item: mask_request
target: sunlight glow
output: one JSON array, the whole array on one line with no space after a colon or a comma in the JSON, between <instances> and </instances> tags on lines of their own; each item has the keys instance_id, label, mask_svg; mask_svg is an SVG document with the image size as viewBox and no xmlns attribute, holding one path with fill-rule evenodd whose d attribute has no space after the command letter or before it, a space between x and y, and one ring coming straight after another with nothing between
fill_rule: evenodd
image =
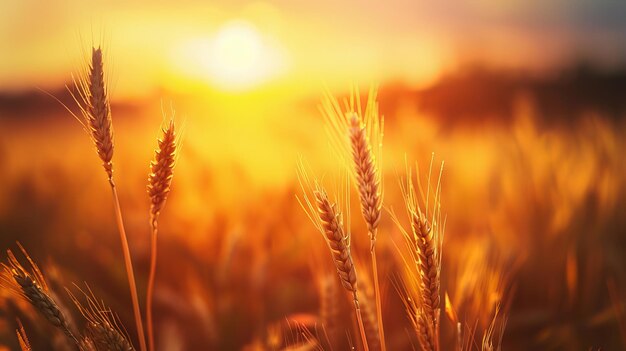
<instances>
[{"instance_id":1,"label":"sunlight glow","mask_svg":"<svg viewBox=\"0 0 626 351\"><path fill-rule=\"evenodd\" d=\"M264 37L250 22L239 20L224 23L212 37L192 39L184 43L180 50L176 51L175 60L178 67L190 77L204 79L216 87L228 91L237 91L248 90L268 81L284 72L286 68L286 61L284 52L279 45Z\"/></svg>"}]
</instances>

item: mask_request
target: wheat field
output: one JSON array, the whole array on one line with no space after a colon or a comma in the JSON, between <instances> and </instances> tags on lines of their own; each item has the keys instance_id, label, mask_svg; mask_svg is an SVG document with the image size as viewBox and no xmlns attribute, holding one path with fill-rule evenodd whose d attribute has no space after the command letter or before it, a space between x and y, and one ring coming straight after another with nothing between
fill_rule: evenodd
<instances>
[{"instance_id":1,"label":"wheat field","mask_svg":"<svg viewBox=\"0 0 626 351\"><path fill-rule=\"evenodd\" d=\"M27 51L0 34L0 47L16 47L0 70L0 238L0 350L256 350L618 350L626 348L626 161L626 65L602 66L602 43L585 64L554 63L550 52L537 53L541 65L534 67L520 52L518 68L506 68L512 58L494 50L488 60L462 44L455 47L460 56L473 57L451 69L429 63L424 53L410 50L416 42L431 50L422 28L377 28L377 36L356 31L369 23L357 14L379 14L382 23L413 23L402 1L391 1L392 15L369 4L359 8L316 4L318 13L354 14L345 28L335 23L311 35L305 20L322 21L304 5L254 3L232 21L228 5L184 4L160 18L167 5L99 5L109 34L80 33L76 52L56 48L67 60L34 52L56 42L37 33L22 38L31 47ZM550 30L520 39L510 18L545 20L542 6L488 11L487 5L459 14L482 13L493 30L503 23L503 36L520 45L548 41ZM202 22L197 11L224 25L207 29L207 42L197 38ZM443 18L430 28L442 28L441 43L461 31ZM572 40L573 49L561 48L559 54L576 61L578 52L594 47ZM23 16L28 8L0 3L0 8ZM491 43L469 25L465 30L488 48ZM583 18L560 13L555 25ZM302 40L330 50L312 54ZM71 34L54 32L62 43L72 42ZM291 9L301 22L277 15ZM393 61L398 51L417 61ZM609 14L611 8L595 5L598 14ZM133 32L126 19L145 31ZM586 32L572 32L572 38L585 38ZM153 28L160 41L145 34ZM449 56L435 50L441 63ZM7 21L7 28L21 27L17 22ZM385 52L371 62L371 52ZM31 15L44 17L43 7ZM166 55L176 62L168 69ZM172 52L159 51L170 44Z\"/></svg>"}]
</instances>

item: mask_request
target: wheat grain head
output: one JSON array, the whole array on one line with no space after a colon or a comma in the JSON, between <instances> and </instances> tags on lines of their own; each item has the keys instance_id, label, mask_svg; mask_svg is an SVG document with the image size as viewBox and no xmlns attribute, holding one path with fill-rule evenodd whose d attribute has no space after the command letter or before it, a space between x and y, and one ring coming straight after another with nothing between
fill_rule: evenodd
<instances>
[{"instance_id":1,"label":"wheat grain head","mask_svg":"<svg viewBox=\"0 0 626 351\"><path fill-rule=\"evenodd\" d=\"M11 250L7 250L8 258L7 263L2 263L3 271L0 280L0 285L4 288L12 292L28 301L49 323L62 331L74 342L78 344L78 341L72 332L67 318L56 303L39 268L30 257L24 248L18 244L20 248L30 265L30 270L24 267L15 256Z\"/></svg>"},{"instance_id":2,"label":"wheat grain head","mask_svg":"<svg viewBox=\"0 0 626 351\"><path fill-rule=\"evenodd\" d=\"M109 181L112 182L113 172L113 166L112 161L114 146L111 111L105 74L102 49L93 47L92 50L91 60L86 68L79 73L78 77L74 77L74 83L77 92L76 94L70 91L80 110L81 118L76 117L89 134L96 148L97 153L101 161Z\"/></svg>"},{"instance_id":3,"label":"wheat grain head","mask_svg":"<svg viewBox=\"0 0 626 351\"><path fill-rule=\"evenodd\" d=\"M71 291L67 290L72 300L86 320L87 324L82 344L85 349L91 348L97 351L134 351L134 348L130 342L130 339L120 322L116 314L101 301L97 300L91 290L87 286L87 292L81 290L86 300L85 304L81 303Z\"/></svg>"},{"instance_id":4,"label":"wheat grain head","mask_svg":"<svg viewBox=\"0 0 626 351\"><path fill-rule=\"evenodd\" d=\"M299 163L298 176L302 192L302 198L298 198L299 203L316 228L324 237L333 259L333 261L343 287L354 294L357 292L357 282L356 271L350 250L350 235L346 231L341 213L336 203L330 200L326 191L317 180L311 181L308 176L303 164Z\"/></svg>"},{"instance_id":5,"label":"wheat grain head","mask_svg":"<svg viewBox=\"0 0 626 351\"><path fill-rule=\"evenodd\" d=\"M158 141L158 147L155 152L155 156L150 165L150 173L148 179L148 183L147 190L151 201L150 216L151 224L156 227L157 219L170 191L173 175L173 171L177 146L177 140L174 121L170 120L166 127L162 129L162 136Z\"/></svg>"},{"instance_id":6,"label":"wheat grain head","mask_svg":"<svg viewBox=\"0 0 626 351\"><path fill-rule=\"evenodd\" d=\"M441 212L441 177L443 169L443 162L440 170L438 179L435 187L431 187L432 166L433 158L429 169L427 186L425 192L417 175L417 187L413 183L412 169L407 166L407 175L405 180L400 182L405 204L406 212L410 222L410 231L405 230L397 216L392 211L391 216L393 221L397 224L404 237L408 255L401 255L405 269L405 280L401 288L406 309L410 317L422 348L439 350L439 330L441 310L441 290L440 285L441 257L444 227Z\"/></svg>"},{"instance_id":7,"label":"wheat grain head","mask_svg":"<svg viewBox=\"0 0 626 351\"><path fill-rule=\"evenodd\" d=\"M349 100L345 100L342 108L336 99L328 92L324 95L320 109L327 122L328 133L342 163L346 165L352 165L350 173L354 175L355 183L359 195L361 212L368 229L372 251L376 240L376 236L381 216L383 194L382 171L382 145L384 125L384 117L379 115L376 88L371 88L369 94L365 110L365 112L362 111L358 90L353 89Z\"/></svg>"}]
</instances>

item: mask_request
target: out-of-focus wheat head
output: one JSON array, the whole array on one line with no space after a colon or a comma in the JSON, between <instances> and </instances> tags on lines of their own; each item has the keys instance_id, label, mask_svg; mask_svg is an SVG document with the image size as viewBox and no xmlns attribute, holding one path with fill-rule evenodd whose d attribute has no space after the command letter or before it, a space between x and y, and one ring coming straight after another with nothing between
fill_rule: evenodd
<instances>
[{"instance_id":1,"label":"out-of-focus wheat head","mask_svg":"<svg viewBox=\"0 0 626 351\"><path fill-rule=\"evenodd\" d=\"M374 289L370 275L366 266L361 261L357 260L356 262L357 270L360 272L358 281L359 289L359 295L360 303L363 313L363 323L368 342L369 348L372 351L376 351L381 349L381 346L379 334L379 326L377 318L375 301L374 300Z\"/></svg>"},{"instance_id":2,"label":"out-of-focus wheat head","mask_svg":"<svg viewBox=\"0 0 626 351\"><path fill-rule=\"evenodd\" d=\"M364 113L361 105L358 90L353 89L349 99L344 100L342 108L337 100L328 92L324 95L320 109L327 122L327 128L332 144L336 150L342 163L352 170L359 195L362 215L367 225L372 247L373 249L376 239L376 235L381 216L383 194L382 171L382 149L384 118L379 114L378 103L376 99L377 90L371 87Z\"/></svg>"},{"instance_id":3,"label":"out-of-focus wheat head","mask_svg":"<svg viewBox=\"0 0 626 351\"><path fill-rule=\"evenodd\" d=\"M30 257L24 248L20 244L20 248L27 260L30 266L29 271L24 267L15 256L11 250L7 250L8 258L7 264L2 263L3 271L0 280L0 285L4 289L11 291L16 295L21 297L28 301L50 324L62 331L74 342L79 343L71 329L69 321L52 296L40 269Z\"/></svg>"},{"instance_id":4,"label":"out-of-focus wheat head","mask_svg":"<svg viewBox=\"0 0 626 351\"><path fill-rule=\"evenodd\" d=\"M406 211L410 222L410 232L405 230L397 216L392 211L392 219L397 224L405 239L406 253L402 255L402 262L405 268L404 281L400 287L406 308L422 348L429 350L439 350L439 331L441 308L441 291L440 286L441 260L444 226L441 211L441 178L443 170L443 162L435 185L431 183L432 173L432 159L431 161L426 189L422 187L418 174L416 174L417 188L413 183L412 169L407 166L406 180L401 183L401 189L404 199Z\"/></svg>"},{"instance_id":5,"label":"out-of-focus wheat head","mask_svg":"<svg viewBox=\"0 0 626 351\"><path fill-rule=\"evenodd\" d=\"M453 300L446 293L446 315L457 327L456 333L458 338L457 345L459 350L473 350L474 346L480 344L482 350L500 350L507 319L506 314L511 297L510 277L515 268L510 266L506 271L505 264L494 255L489 256L489 241L476 238L469 242L464 244L462 251L458 252L458 272L450 284ZM458 314L463 316L463 320L459 320ZM479 341L474 338L483 336Z\"/></svg>"},{"instance_id":6,"label":"out-of-focus wheat head","mask_svg":"<svg viewBox=\"0 0 626 351\"><path fill-rule=\"evenodd\" d=\"M489 325L483 333L482 342L482 351L501 351L501 346L503 337L507 322L507 318L505 315L501 315L501 305L498 303L495 307L494 312Z\"/></svg>"},{"instance_id":7,"label":"out-of-focus wheat head","mask_svg":"<svg viewBox=\"0 0 626 351\"><path fill-rule=\"evenodd\" d=\"M244 351L275 351L279 350L284 351L323 351L324 349L320 344L317 337L311 331L307 325L299 322L290 320L288 316L285 321L271 323L267 328L265 338L256 338L242 349Z\"/></svg>"},{"instance_id":8,"label":"out-of-focus wheat head","mask_svg":"<svg viewBox=\"0 0 626 351\"><path fill-rule=\"evenodd\" d=\"M460 253L457 275L453 283L454 289L452 294L454 306L467 318L470 323L477 321L479 327L484 330L488 328L490 322L501 304L506 304L505 300L511 297L507 296L510 286L510 272L504 272L503 262L492 262L488 256L488 243L484 240L476 239L471 242L465 243L464 248Z\"/></svg>"},{"instance_id":9,"label":"out-of-focus wheat head","mask_svg":"<svg viewBox=\"0 0 626 351\"><path fill-rule=\"evenodd\" d=\"M16 333L18 340L18 342L22 351L31 351L32 349L29 340L22 324L20 320L19 319L17 320L18 324L18 329L16 329Z\"/></svg>"},{"instance_id":10,"label":"out-of-focus wheat head","mask_svg":"<svg viewBox=\"0 0 626 351\"><path fill-rule=\"evenodd\" d=\"M296 321L288 321L286 325L281 328L282 332L284 335L284 342L285 346L280 350L285 351L323 351L324 349L320 344L317 337L312 333L305 323L303 323Z\"/></svg>"},{"instance_id":11,"label":"out-of-focus wheat head","mask_svg":"<svg viewBox=\"0 0 626 351\"><path fill-rule=\"evenodd\" d=\"M327 339L331 349L336 343L336 339L340 334L340 306L341 298L340 289L337 283L337 278L335 275L318 271L314 273L319 293L319 317L321 328L322 340Z\"/></svg>"},{"instance_id":12,"label":"out-of-focus wheat head","mask_svg":"<svg viewBox=\"0 0 626 351\"><path fill-rule=\"evenodd\" d=\"M150 173L148 179L148 183L147 190L151 201L150 214L151 225L156 226L157 219L170 191L173 175L173 170L175 163L175 159L177 147L177 140L174 121L170 120L166 127L162 129L162 136L158 141L158 147L155 152L155 156L150 165Z\"/></svg>"},{"instance_id":13,"label":"out-of-focus wheat head","mask_svg":"<svg viewBox=\"0 0 626 351\"><path fill-rule=\"evenodd\" d=\"M102 161L109 180L112 181L113 171L113 167L112 160L114 147L111 111L106 79L104 71L103 55L100 47L96 48L92 48L91 63L73 80L79 95L74 97L81 111L82 119L78 118L89 133L95 145L98 155Z\"/></svg>"},{"instance_id":14,"label":"out-of-focus wheat head","mask_svg":"<svg viewBox=\"0 0 626 351\"><path fill-rule=\"evenodd\" d=\"M84 338L81 344L83 348L89 349L90 348L97 351L133 351L134 349L126 332L119 320L116 314L101 301L97 300L93 293L88 288L88 292L82 292L86 301L84 305L75 295L68 291L73 302L87 321Z\"/></svg>"}]
</instances>

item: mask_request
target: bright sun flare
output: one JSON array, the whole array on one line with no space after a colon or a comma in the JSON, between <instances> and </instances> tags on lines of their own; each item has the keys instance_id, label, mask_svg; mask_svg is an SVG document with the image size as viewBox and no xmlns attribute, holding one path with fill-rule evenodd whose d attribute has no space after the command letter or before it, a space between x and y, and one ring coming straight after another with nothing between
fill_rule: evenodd
<instances>
[{"instance_id":1,"label":"bright sun flare","mask_svg":"<svg viewBox=\"0 0 626 351\"><path fill-rule=\"evenodd\" d=\"M261 35L255 27L248 22L239 20L226 23L209 39L197 39L188 41L183 48L183 57L178 58L179 65L187 73L197 78L199 74L208 79L211 84L224 90L237 91L250 89L275 77L285 69L284 56L279 48Z\"/></svg>"}]
</instances>

